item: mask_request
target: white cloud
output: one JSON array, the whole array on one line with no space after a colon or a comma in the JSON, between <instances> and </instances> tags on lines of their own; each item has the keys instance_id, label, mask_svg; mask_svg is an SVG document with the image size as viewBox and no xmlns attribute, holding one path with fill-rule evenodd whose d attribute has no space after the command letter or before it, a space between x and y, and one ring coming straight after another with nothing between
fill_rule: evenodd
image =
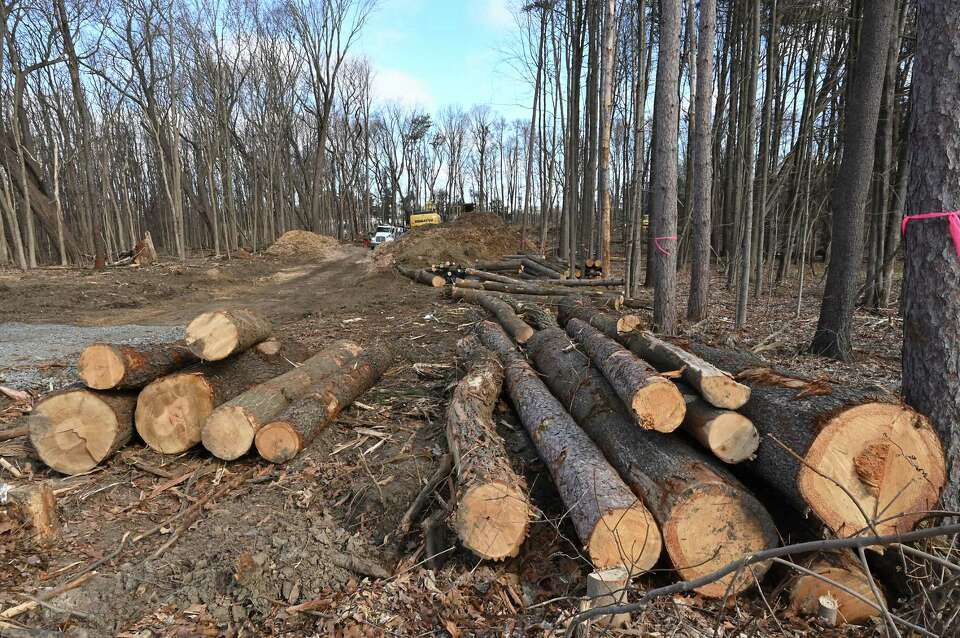
<instances>
[{"instance_id":1,"label":"white cloud","mask_svg":"<svg viewBox=\"0 0 960 638\"><path fill-rule=\"evenodd\" d=\"M485 0L485 5L483 13L483 17L489 26L496 29L509 29L515 26L514 17L507 0Z\"/></svg>"},{"instance_id":2,"label":"white cloud","mask_svg":"<svg viewBox=\"0 0 960 638\"><path fill-rule=\"evenodd\" d=\"M411 106L420 106L431 112L436 106L436 100L427 83L401 70L387 67L377 67L374 74L373 83L373 95L376 101L383 102L397 102Z\"/></svg>"}]
</instances>

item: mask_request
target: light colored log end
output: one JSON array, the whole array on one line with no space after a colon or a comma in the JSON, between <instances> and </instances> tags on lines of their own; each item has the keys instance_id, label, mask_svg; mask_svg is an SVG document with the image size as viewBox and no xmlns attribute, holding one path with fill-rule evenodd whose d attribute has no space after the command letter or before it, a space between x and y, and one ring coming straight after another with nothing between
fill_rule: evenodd
<instances>
[{"instance_id":1,"label":"light colored log end","mask_svg":"<svg viewBox=\"0 0 960 638\"><path fill-rule=\"evenodd\" d=\"M759 435L752 421L739 413L730 411L717 416L711 421L707 434L708 447L716 457L728 464L736 464L753 457L759 447Z\"/></svg>"},{"instance_id":2,"label":"light colored log end","mask_svg":"<svg viewBox=\"0 0 960 638\"><path fill-rule=\"evenodd\" d=\"M217 409L210 415L202 429L201 438L203 445L211 454L223 460L234 460L249 452L253 445L258 426L254 417L248 414L242 407L225 405Z\"/></svg>"},{"instance_id":3,"label":"light colored log end","mask_svg":"<svg viewBox=\"0 0 960 638\"><path fill-rule=\"evenodd\" d=\"M532 511L526 495L512 487L498 482L486 482L469 488L461 497L453 517L453 526L464 546L481 558L488 560L499 560L516 556L527 535Z\"/></svg>"},{"instance_id":4,"label":"light colored log end","mask_svg":"<svg viewBox=\"0 0 960 638\"><path fill-rule=\"evenodd\" d=\"M619 566L624 567L634 574L645 572L652 568L659 558L664 543L658 527L650 512L638 501L630 507L613 509L604 513L593 529L586 543L586 547L595 569L605 569Z\"/></svg>"},{"instance_id":5,"label":"light colored log end","mask_svg":"<svg viewBox=\"0 0 960 638\"><path fill-rule=\"evenodd\" d=\"M682 395L673 383L659 377L654 377L644 386L637 390L630 405L632 413L640 426L646 429L652 429L662 432L671 432L675 430L682 424L686 410L686 404Z\"/></svg>"},{"instance_id":6,"label":"light colored log end","mask_svg":"<svg viewBox=\"0 0 960 638\"><path fill-rule=\"evenodd\" d=\"M523 344L527 342L535 334L535 330L528 325L525 324L516 331L515 337L518 344Z\"/></svg>"},{"instance_id":7,"label":"light colored log end","mask_svg":"<svg viewBox=\"0 0 960 638\"><path fill-rule=\"evenodd\" d=\"M284 463L293 459L303 449L303 440L301 436L292 425L284 421L275 421L266 424L256 432L254 441L259 455L266 460L275 463Z\"/></svg>"},{"instance_id":8,"label":"light colored log end","mask_svg":"<svg viewBox=\"0 0 960 638\"><path fill-rule=\"evenodd\" d=\"M80 377L87 386L93 389L105 390L114 388L122 380L125 373L125 364L123 356L119 353L115 347L109 344L93 344L84 349L80 356L78 364L78 373Z\"/></svg>"},{"instance_id":9,"label":"light colored log end","mask_svg":"<svg viewBox=\"0 0 960 638\"><path fill-rule=\"evenodd\" d=\"M39 403L30 416L30 439L40 459L51 468L64 474L75 475L92 469L114 451L114 445L123 426L110 406L93 392L82 390L77 390L53 396Z\"/></svg>"},{"instance_id":10,"label":"light colored log end","mask_svg":"<svg viewBox=\"0 0 960 638\"><path fill-rule=\"evenodd\" d=\"M186 331L186 342L191 351L203 360L214 361L224 359L234 352L239 342L239 331L237 326L226 312L220 311L202 313L188 325Z\"/></svg>"},{"instance_id":11,"label":"light colored log end","mask_svg":"<svg viewBox=\"0 0 960 638\"><path fill-rule=\"evenodd\" d=\"M639 316L632 314L621 316L617 321L616 327L619 334L626 334L638 329L643 329L643 321Z\"/></svg>"},{"instance_id":12,"label":"light colored log end","mask_svg":"<svg viewBox=\"0 0 960 638\"><path fill-rule=\"evenodd\" d=\"M138 397L135 418L137 432L149 447L162 454L178 454L190 449L200 443L202 427L214 409L213 390L201 374L189 373L178 373L160 379L146 386Z\"/></svg>"},{"instance_id":13,"label":"light colored log end","mask_svg":"<svg viewBox=\"0 0 960 638\"><path fill-rule=\"evenodd\" d=\"M627 603L627 587L629 583L629 572L621 566L609 569L590 573L587 577L587 603L586 608L594 608ZM608 628L616 628L624 626L630 619L630 613L623 613L599 617L592 622L593 626Z\"/></svg>"},{"instance_id":14,"label":"light colored log end","mask_svg":"<svg viewBox=\"0 0 960 638\"><path fill-rule=\"evenodd\" d=\"M750 388L725 375L719 374L711 376L704 376L700 382L700 391L703 398L712 405L719 408L735 410L743 406L750 399Z\"/></svg>"},{"instance_id":15,"label":"light colored log end","mask_svg":"<svg viewBox=\"0 0 960 638\"><path fill-rule=\"evenodd\" d=\"M790 607L795 613L822 618L822 614L830 612L823 609L822 599L829 597L836 605L835 612L836 624L862 624L881 615L880 611L833 585L825 582L816 576L804 574L794 579L790 588ZM859 594L871 602L876 600L867 575L852 559L842 558L833 558L829 560L818 560L809 566L810 570L822 577L839 584Z\"/></svg>"}]
</instances>

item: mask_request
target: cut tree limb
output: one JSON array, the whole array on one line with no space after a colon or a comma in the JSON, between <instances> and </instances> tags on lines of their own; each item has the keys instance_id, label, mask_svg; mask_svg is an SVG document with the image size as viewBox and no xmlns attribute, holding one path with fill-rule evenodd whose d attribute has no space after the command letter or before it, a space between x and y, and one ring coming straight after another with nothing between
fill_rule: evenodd
<instances>
[{"instance_id":1,"label":"cut tree limb","mask_svg":"<svg viewBox=\"0 0 960 638\"><path fill-rule=\"evenodd\" d=\"M442 287L446 282L444 277L424 269L416 269L408 268L397 264L396 268L399 273L408 278L416 282L429 286L437 288Z\"/></svg>"},{"instance_id":2,"label":"cut tree limb","mask_svg":"<svg viewBox=\"0 0 960 638\"><path fill-rule=\"evenodd\" d=\"M456 506L451 518L452 525L464 546L483 559L500 560L517 555L526 536L533 510L528 499L525 480L512 469L504 442L497 432L492 416L503 383L503 369L498 359L476 341L476 337L469 336L458 342L458 350L467 363L467 372L455 389L447 410L446 435L456 478Z\"/></svg>"},{"instance_id":3,"label":"cut tree limb","mask_svg":"<svg viewBox=\"0 0 960 638\"><path fill-rule=\"evenodd\" d=\"M869 532L872 521L880 533L909 531L927 510L934 509L946 478L944 453L939 438L926 418L874 389L807 380L789 373L772 370L753 356L692 343L688 345L697 356L737 373L737 378L751 385L751 399L739 410L753 422L761 437L756 459L744 467L779 490L799 512L808 508L835 534L842 537Z\"/></svg>"},{"instance_id":4,"label":"cut tree limb","mask_svg":"<svg viewBox=\"0 0 960 638\"><path fill-rule=\"evenodd\" d=\"M725 463L734 464L751 459L759 446L759 437L756 428L748 418L738 412L713 407L703 400L697 392L682 382L675 383L686 403L686 413L681 427L716 457Z\"/></svg>"},{"instance_id":5,"label":"cut tree limb","mask_svg":"<svg viewBox=\"0 0 960 638\"><path fill-rule=\"evenodd\" d=\"M838 551L818 554L803 566L823 578L808 574L802 573L793 578L789 586L790 598L790 608L795 612L807 615L818 615L821 597L829 596L836 601L836 616L839 621L854 624L860 624L882 615L875 606L869 605L823 579L837 583L860 594L868 600L876 601L870 582L870 578L854 555L848 551ZM886 600L881 600L879 604L886 606Z\"/></svg>"},{"instance_id":6,"label":"cut tree limb","mask_svg":"<svg viewBox=\"0 0 960 638\"><path fill-rule=\"evenodd\" d=\"M569 337L560 328L539 331L527 344L528 351L544 380L631 488L647 505L661 527L664 545L676 569L683 579L696 579L739 557L776 546L778 538L773 522L764 507L720 464L674 437L637 427L602 374L592 367L588 358L570 345ZM719 597L744 590L754 582L753 576L747 572L734 580L732 575L699 587L697 591L706 596ZM769 566L765 564L755 569L762 574Z\"/></svg>"},{"instance_id":7,"label":"cut tree limb","mask_svg":"<svg viewBox=\"0 0 960 638\"><path fill-rule=\"evenodd\" d=\"M203 425L214 409L252 387L289 371L307 358L304 350L295 344L266 340L232 358L220 361L199 364L157 380L147 386L140 392L137 402L135 423L137 431L149 447L163 454L179 454L199 444Z\"/></svg>"},{"instance_id":8,"label":"cut tree limb","mask_svg":"<svg viewBox=\"0 0 960 638\"><path fill-rule=\"evenodd\" d=\"M634 418L637 424L646 429L652 429L661 432L673 432L683 421L686 410L686 403L676 386L668 380L660 376L654 368L615 341L579 319L571 319L566 326L567 334L578 341L589 358L610 384Z\"/></svg>"},{"instance_id":9,"label":"cut tree limb","mask_svg":"<svg viewBox=\"0 0 960 638\"><path fill-rule=\"evenodd\" d=\"M100 390L119 389L134 389L142 387L154 380L171 373L197 361L198 357L182 342L135 346L99 343L88 346L80 355L78 366L78 374L89 388Z\"/></svg>"},{"instance_id":10,"label":"cut tree limb","mask_svg":"<svg viewBox=\"0 0 960 638\"><path fill-rule=\"evenodd\" d=\"M305 361L299 367L251 388L215 409L208 418L201 431L201 440L205 448L218 458L225 460L233 460L247 453L253 446L256 433L264 425L282 414L291 403L308 395L322 379L341 370L346 363L356 358L363 351L358 344L342 339Z\"/></svg>"},{"instance_id":11,"label":"cut tree limb","mask_svg":"<svg viewBox=\"0 0 960 638\"><path fill-rule=\"evenodd\" d=\"M46 546L53 544L60 535L60 520L57 509L57 501L52 488L48 482L40 482L35 484L16 487L5 493L6 501L0 501L0 505L5 505L15 519L19 520L33 528L31 537L37 545Z\"/></svg>"},{"instance_id":12,"label":"cut tree limb","mask_svg":"<svg viewBox=\"0 0 960 638\"><path fill-rule=\"evenodd\" d=\"M387 348L375 347L363 351L356 359L347 363L338 371L326 377L305 397L289 405L280 417L266 424L256 432L255 445L261 457L274 463L283 463L292 459L301 451L310 445L319 433L333 422L343 409L374 385L395 361L394 353Z\"/></svg>"},{"instance_id":13,"label":"cut tree limb","mask_svg":"<svg viewBox=\"0 0 960 638\"><path fill-rule=\"evenodd\" d=\"M456 300L462 300L472 304L481 306L493 315L516 343L523 344L533 335L534 330L520 318L506 302L490 295L474 290L464 289L453 286L452 291L452 297Z\"/></svg>"},{"instance_id":14,"label":"cut tree limb","mask_svg":"<svg viewBox=\"0 0 960 638\"><path fill-rule=\"evenodd\" d=\"M198 358L208 361L220 360L240 352L270 337L273 330L269 321L251 311L243 309L223 310L204 313L195 318L186 328L186 344Z\"/></svg>"},{"instance_id":15,"label":"cut tree limb","mask_svg":"<svg viewBox=\"0 0 960 638\"><path fill-rule=\"evenodd\" d=\"M37 404L28 419L31 441L40 459L51 468L63 474L73 475L88 471L110 456L130 440L133 430L133 416L137 398L135 393L95 391L74 386L48 396Z\"/></svg>"},{"instance_id":16,"label":"cut tree limb","mask_svg":"<svg viewBox=\"0 0 960 638\"><path fill-rule=\"evenodd\" d=\"M601 569L624 565L631 573L651 569L658 559L663 545L660 532L651 514L630 490L596 446L550 392L538 375L517 351L499 326L490 322L481 322L478 329L481 342L499 356L505 368L506 385L512 401L541 458L549 470L570 518L595 567Z\"/></svg>"}]
</instances>

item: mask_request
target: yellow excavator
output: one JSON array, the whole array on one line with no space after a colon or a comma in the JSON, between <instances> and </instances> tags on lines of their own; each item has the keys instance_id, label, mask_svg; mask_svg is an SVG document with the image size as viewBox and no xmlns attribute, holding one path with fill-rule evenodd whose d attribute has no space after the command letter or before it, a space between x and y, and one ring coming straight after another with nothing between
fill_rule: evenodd
<instances>
[{"instance_id":1,"label":"yellow excavator","mask_svg":"<svg viewBox=\"0 0 960 638\"><path fill-rule=\"evenodd\" d=\"M431 202L427 202L423 211L411 214L409 218L409 226L412 228L429 225L439 225L442 221L440 216L435 210L435 205Z\"/></svg>"}]
</instances>

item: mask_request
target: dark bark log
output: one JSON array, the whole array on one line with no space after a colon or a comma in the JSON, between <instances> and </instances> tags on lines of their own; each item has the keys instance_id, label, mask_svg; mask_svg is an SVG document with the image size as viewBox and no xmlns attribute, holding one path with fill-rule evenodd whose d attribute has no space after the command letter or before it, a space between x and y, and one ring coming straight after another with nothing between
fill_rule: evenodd
<instances>
[{"instance_id":1,"label":"dark bark log","mask_svg":"<svg viewBox=\"0 0 960 638\"><path fill-rule=\"evenodd\" d=\"M759 502L737 482L725 468L675 437L638 428L619 401L615 391L584 355L572 347L561 329L539 331L528 344L528 351L547 384L634 491L647 505L661 526L665 547L680 576L687 581L704 575L742 556L775 546L778 537L770 516ZM734 583L733 575L697 589L705 596L722 597L729 587L733 594L754 584L753 575L741 574Z\"/></svg>"},{"instance_id":2,"label":"dark bark log","mask_svg":"<svg viewBox=\"0 0 960 638\"><path fill-rule=\"evenodd\" d=\"M616 316L604 313L591 306L584 300L579 300L574 297L567 297L560 300L558 307L558 320L561 325L565 325L571 319L575 318L585 322L612 338L629 333L643 326L643 322L639 316L631 314Z\"/></svg>"},{"instance_id":3,"label":"dark bark log","mask_svg":"<svg viewBox=\"0 0 960 638\"><path fill-rule=\"evenodd\" d=\"M273 463L282 463L290 461L300 452L312 444L317 435L334 421L341 411L374 385L394 362L395 356L390 350L382 348L364 350L362 354L335 373L323 379L309 395L289 405L279 418L266 424L256 432L255 445L261 457Z\"/></svg>"},{"instance_id":4,"label":"dark bark log","mask_svg":"<svg viewBox=\"0 0 960 638\"><path fill-rule=\"evenodd\" d=\"M615 341L579 319L572 319L566 323L567 334L578 342L594 365L604 376L640 427L665 432L672 432L682 423L686 409L684 399L673 383L660 376L654 368Z\"/></svg>"},{"instance_id":5,"label":"dark bark log","mask_svg":"<svg viewBox=\"0 0 960 638\"><path fill-rule=\"evenodd\" d=\"M208 361L217 361L238 353L270 337L273 331L269 321L253 312L243 309L215 311L204 313L195 318L186 328L186 344L198 358Z\"/></svg>"},{"instance_id":6,"label":"dark bark log","mask_svg":"<svg viewBox=\"0 0 960 638\"><path fill-rule=\"evenodd\" d=\"M479 291L454 287L452 291L453 299L465 301L472 304L481 306L493 315L516 343L523 344L533 335L533 329L517 316L511 307L502 300Z\"/></svg>"},{"instance_id":7,"label":"dark bark log","mask_svg":"<svg viewBox=\"0 0 960 638\"><path fill-rule=\"evenodd\" d=\"M518 273L524 271L519 260L504 259L500 261L477 261L474 265L474 269L491 272L507 272Z\"/></svg>"},{"instance_id":8,"label":"dark bark log","mask_svg":"<svg viewBox=\"0 0 960 638\"><path fill-rule=\"evenodd\" d=\"M459 279L455 279L453 283L457 287L498 292L552 296L566 296L572 294L594 298L607 299L618 299L622 301L622 296L602 291L584 290L578 290L574 292L561 286L553 286L539 285L531 283L507 284L492 281L482 282Z\"/></svg>"},{"instance_id":9,"label":"dark bark log","mask_svg":"<svg viewBox=\"0 0 960 638\"><path fill-rule=\"evenodd\" d=\"M78 365L78 374L88 387L99 390L140 388L154 380L171 373L197 361L198 357L182 342L137 346L106 344L94 344L86 348L81 354Z\"/></svg>"},{"instance_id":10,"label":"dark bark log","mask_svg":"<svg viewBox=\"0 0 960 638\"><path fill-rule=\"evenodd\" d=\"M521 280L516 278L471 268L464 268L464 276L475 277L481 280L490 281L514 285L524 285Z\"/></svg>"},{"instance_id":11,"label":"dark bark log","mask_svg":"<svg viewBox=\"0 0 960 638\"><path fill-rule=\"evenodd\" d=\"M662 539L651 514L633 494L605 459L600 451L551 393L498 326L489 322L482 322L479 327L479 336L483 344L499 356L504 367L507 390L516 409L541 458L549 470L571 520L595 567L602 568L624 565L633 573L649 569L656 563L661 551Z\"/></svg>"},{"instance_id":12,"label":"dark bark log","mask_svg":"<svg viewBox=\"0 0 960 638\"><path fill-rule=\"evenodd\" d=\"M550 282L554 285L569 287L591 286L594 287L622 287L624 284L624 278L611 278L607 279L572 279Z\"/></svg>"}]
</instances>

